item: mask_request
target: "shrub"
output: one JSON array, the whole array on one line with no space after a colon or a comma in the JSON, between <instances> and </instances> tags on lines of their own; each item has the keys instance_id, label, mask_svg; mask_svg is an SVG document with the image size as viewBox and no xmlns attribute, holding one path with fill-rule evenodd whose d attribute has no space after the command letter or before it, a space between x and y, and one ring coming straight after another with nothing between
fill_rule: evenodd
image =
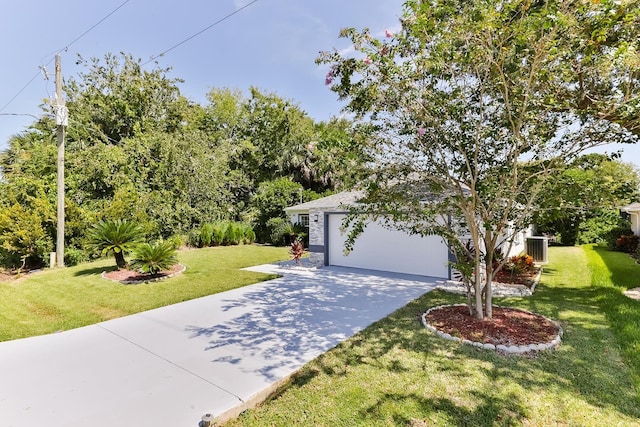
<instances>
[{"instance_id":1,"label":"shrub","mask_svg":"<svg viewBox=\"0 0 640 427\"><path fill-rule=\"evenodd\" d=\"M48 263L48 254L54 249L54 243L47 227L47 217L39 206L25 207L17 203L11 206L0 208L0 261L4 267L18 267L24 263L28 267L39 267Z\"/></svg>"},{"instance_id":2,"label":"shrub","mask_svg":"<svg viewBox=\"0 0 640 427\"><path fill-rule=\"evenodd\" d=\"M504 270L513 274L523 274L535 271L535 267L534 260L532 256L525 254L516 256L512 256L503 268Z\"/></svg>"},{"instance_id":3,"label":"shrub","mask_svg":"<svg viewBox=\"0 0 640 427\"><path fill-rule=\"evenodd\" d=\"M206 247L211 246L214 240L214 225L210 223L206 223L201 226L199 236L198 247Z\"/></svg>"},{"instance_id":4,"label":"shrub","mask_svg":"<svg viewBox=\"0 0 640 427\"><path fill-rule=\"evenodd\" d=\"M89 246L100 251L103 256L113 253L118 268L126 268L126 262L123 254L130 251L143 241L143 229L139 224L123 220L117 220L113 221L102 221L92 227L89 233Z\"/></svg>"},{"instance_id":5,"label":"shrub","mask_svg":"<svg viewBox=\"0 0 640 427\"><path fill-rule=\"evenodd\" d=\"M299 224L291 224L291 222L285 219L277 217L270 219L267 223L268 227L271 228L271 243L278 246L283 246L291 244L299 237L304 242L306 235L306 228Z\"/></svg>"},{"instance_id":6,"label":"shrub","mask_svg":"<svg viewBox=\"0 0 640 427\"><path fill-rule=\"evenodd\" d=\"M630 227L616 227L609 232L606 236L606 243L609 249L616 250L618 249L617 241L621 236L634 235Z\"/></svg>"},{"instance_id":7,"label":"shrub","mask_svg":"<svg viewBox=\"0 0 640 427\"><path fill-rule=\"evenodd\" d=\"M188 233L187 238L187 244L192 247L201 247L200 244L200 230L198 229L193 229Z\"/></svg>"},{"instance_id":8,"label":"shrub","mask_svg":"<svg viewBox=\"0 0 640 427\"><path fill-rule=\"evenodd\" d=\"M179 249L183 247L188 244L189 240L189 235L184 235L176 234L166 239L166 241L171 243L175 249Z\"/></svg>"},{"instance_id":9,"label":"shrub","mask_svg":"<svg viewBox=\"0 0 640 427\"><path fill-rule=\"evenodd\" d=\"M213 224L214 234L212 241L212 245L217 246L225 244L225 240L228 227L229 229L229 222L225 221L220 221Z\"/></svg>"},{"instance_id":10,"label":"shrub","mask_svg":"<svg viewBox=\"0 0 640 427\"><path fill-rule=\"evenodd\" d=\"M190 232L188 239L190 245L196 247L204 247L224 245L236 245L246 243L253 243L256 238L255 234L250 224L241 222L220 221L216 222L203 224L199 230Z\"/></svg>"},{"instance_id":11,"label":"shrub","mask_svg":"<svg viewBox=\"0 0 640 427\"><path fill-rule=\"evenodd\" d=\"M89 258L88 254L83 250L78 248L71 247L65 248L64 261L66 266L74 266L80 263L87 261Z\"/></svg>"},{"instance_id":12,"label":"shrub","mask_svg":"<svg viewBox=\"0 0 640 427\"><path fill-rule=\"evenodd\" d=\"M243 233L241 227L236 223L231 222L227 224L224 236L223 243L225 245L238 245L242 243Z\"/></svg>"},{"instance_id":13,"label":"shrub","mask_svg":"<svg viewBox=\"0 0 640 427\"><path fill-rule=\"evenodd\" d=\"M239 223L242 230L242 243L245 244L250 244L255 242L256 240L256 234L250 224L246 223Z\"/></svg>"},{"instance_id":14,"label":"shrub","mask_svg":"<svg viewBox=\"0 0 640 427\"><path fill-rule=\"evenodd\" d=\"M634 253L638 248L640 238L638 236L631 234L627 235L621 235L616 241L616 249L623 252L630 253Z\"/></svg>"},{"instance_id":15,"label":"shrub","mask_svg":"<svg viewBox=\"0 0 640 427\"><path fill-rule=\"evenodd\" d=\"M178 263L176 250L173 243L169 241L160 241L152 244L146 243L142 243L135 248L132 255L131 265L143 273L151 275L157 275L160 271L169 269L174 265Z\"/></svg>"},{"instance_id":16,"label":"shrub","mask_svg":"<svg viewBox=\"0 0 640 427\"><path fill-rule=\"evenodd\" d=\"M294 261L298 264L300 264L300 260L302 256L304 253L304 245L301 239L297 237L291 244L290 253Z\"/></svg>"}]
</instances>

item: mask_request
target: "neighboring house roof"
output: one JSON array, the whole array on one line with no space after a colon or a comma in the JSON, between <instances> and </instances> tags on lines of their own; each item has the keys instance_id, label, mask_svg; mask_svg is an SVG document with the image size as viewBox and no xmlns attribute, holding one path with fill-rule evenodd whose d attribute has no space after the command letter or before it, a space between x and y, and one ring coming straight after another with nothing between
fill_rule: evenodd
<instances>
[{"instance_id":1,"label":"neighboring house roof","mask_svg":"<svg viewBox=\"0 0 640 427\"><path fill-rule=\"evenodd\" d=\"M344 191L339 193L304 203L285 208L285 212L308 211L309 209L324 210L343 208L356 205L365 195L365 191ZM442 197L432 192L428 185L414 181L402 184L396 184L395 191L410 192L421 195L420 200L423 202L432 202ZM463 185L461 190L465 193L469 192L468 187Z\"/></svg>"},{"instance_id":2,"label":"neighboring house roof","mask_svg":"<svg viewBox=\"0 0 640 427\"><path fill-rule=\"evenodd\" d=\"M351 206L355 205L364 195L364 193L359 191L345 191L339 193L290 207L285 208L285 212L294 211L306 211L312 209L323 210L341 208L339 207Z\"/></svg>"},{"instance_id":3,"label":"neighboring house roof","mask_svg":"<svg viewBox=\"0 0 640 427\"><path fill-rule=\"evenodd\" d=\"M623 207L620 209L626 212L640 212L640 203L636 202L629 205Z\"/></svg>"}]
</instances>

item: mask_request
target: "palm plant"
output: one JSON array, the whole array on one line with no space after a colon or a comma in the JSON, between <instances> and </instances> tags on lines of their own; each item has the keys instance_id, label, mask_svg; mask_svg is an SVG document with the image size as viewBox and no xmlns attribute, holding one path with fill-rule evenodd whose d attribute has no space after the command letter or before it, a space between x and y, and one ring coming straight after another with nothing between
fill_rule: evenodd
<instances>
[{"instance_id":1,"label":"palm plant","mask_svg":"<svg viewBox=\"0 0 640 427\"><path fill-rule=\"evenodd\" d=\"M177 252L173 243L169 241L160 241L152 244L146 243L142 243L135 248L132 254L131 264L134 268L138 269L143 273L151 275L157 275L160 271L169 269L174 265L178 263L177 256Z\"/></svg>"},{"instance_id":2,"label":"palm plant","mask_svg":"<svg viewBox=\"0 0 640 427\"><path fill-rule=\"evenodd\" d=\"M119 269L127 268L127 264L124 257L125 253L130 251L143 241L144 237L144 233L142 227L138 224L124 220L119 219L114 221L102 221L94 225L89 234L89 244L95 249L100 251L103 256L113 253L115 258L116 264Z\"/></svg>"}]
</instances>

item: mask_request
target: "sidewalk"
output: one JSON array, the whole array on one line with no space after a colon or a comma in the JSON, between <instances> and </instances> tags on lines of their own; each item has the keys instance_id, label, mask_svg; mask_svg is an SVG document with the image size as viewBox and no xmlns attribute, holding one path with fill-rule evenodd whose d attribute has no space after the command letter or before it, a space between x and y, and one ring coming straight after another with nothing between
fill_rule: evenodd
<instances>
[{"instance_id":1,"label":"sidewalk","mask_svg":"<svg viewBox=\"0 0 640 427\"><path fill-rule=\"evenodd\" d=\"M333 267L319 269L278 265L253 267L251 270L284 274L282 278L61 333L0 343L0 418L2 426L101 427L146 425L156 427L196 427L204 414L220 415L255 402L306 363L375 321L380 319L433 288L435 279Z\"/></svg>"}]
</instances>

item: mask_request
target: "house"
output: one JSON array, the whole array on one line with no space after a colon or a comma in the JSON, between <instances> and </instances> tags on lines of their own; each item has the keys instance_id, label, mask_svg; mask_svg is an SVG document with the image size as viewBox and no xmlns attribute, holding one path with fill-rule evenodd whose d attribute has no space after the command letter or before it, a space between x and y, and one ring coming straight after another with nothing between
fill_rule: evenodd
<instances>
[{"instance_id":1,"label":"house","mask_svg":"<svg viewBox=\"0 0 640 427\"><path fill-rule=\"evenodd\" d=\"M350 206L356 206L363 193L355 191L348 191L289 207L284 210L292 222L309 226L309 243L310 261L316 265L330 265L384 271L450 279L451 275L450 261L452 256L447 242L441 236L427 236L411 235L403 231L385 228L381 223L369 223L362 234L356 239L353 249L347 256L344 252L346 234L341 228ZM517 254L524 251L525 239L531 234L529 230L517 234L514 246L509 254Z\"/></svg>"},{"instance_id":2,"label":"house","mask_svg":"<svg viewBox=\"0 0 640 427\"><path fill-rule=\"evenodd\" d=\"M635 235L640 236L640 203L637 202L621 208L622 211L627 213L630 217L631 223L631 229Z\"/></svg>"}]
</instances>

